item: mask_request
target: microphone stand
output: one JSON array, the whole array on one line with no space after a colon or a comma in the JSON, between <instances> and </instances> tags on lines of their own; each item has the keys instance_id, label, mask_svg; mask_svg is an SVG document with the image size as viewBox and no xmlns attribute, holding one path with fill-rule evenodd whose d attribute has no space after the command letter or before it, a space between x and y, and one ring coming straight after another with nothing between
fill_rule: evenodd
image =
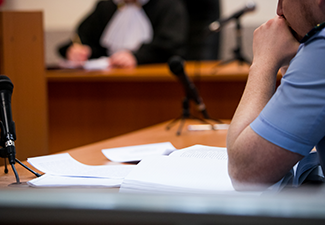
<instances>
[{"instance_id":1,"label":"microphone stand","mask_svg":"<svg viewBox=\"0 0 325 225\"><path fill-rule=\"evenodd\" d=\"M6 174L10 171L8 171L7 162L6 158L9 158L5 155L7 155L7 149L5 148L0 148L0 157L3 158L4 158L5 166L4 171ZM15 157L15 162L16 162L26 169L32 173L37 177L39 177L42 175L34 171L20 161L16 158ZM14 164L13 162L12 164L10 164L14 173L16 179L16 183L14 184L21 184L19 176Z\"/></svg>"},{"instance_id":2,"label":"microphone stand","mask_svg":"<svg viewBox=\"0 0 325 225\"><path fill-rule=\"evenodd\" d=\"M234 61L240 62L238 63L241 65L243 65L245 63L251 65L251 61L244 57L242 53L242 27L240 22L240 18L235 18L236 20L236 25L235 29L236 35L236 47L233 51L234 57L231 59L223 61L222 61L216 66L228 64Z\"/></svg>"},{"instance_id":3,"label":"microphone stand","mask_svg":"<svg viewBox=\"0 0 325 225\"><path fill-rule=\"evenodd\" d=\"M4 158L5 166L4 171L7 175L8 171L7 165L7 161L6 159L8 158L9 163L11 166L14 173L16 179L16 183L14 184L21 184L19 176L14 164L16 162L32 173L37 177L38 177L42 176L38 173L34 171L25 165L20 161L16 158L15 157L15 162L10 162L9 158L8 156L14 152L15 152L15 148L14 145L10 146L5 146L5 144L2 144L2 148L0 148L0 157L3 158ZM2 135L3 129L1 129L1 137L3 137Z\"/></svg>"},{"instance_id":4,"label":"microphone stand","mask_svg":"<svg viewBox=\"0 0 325 225\"><path fill-rule=\"evenodd\" d=\"M179 117L173 120L167 125L166 129L168 130L178 121L180 121L180 124L176 134L178 136L180 135L186 119L190 119L190 118L199 120L200 121L207 124L211 124L212 128L213 129L214 129L213 124L207 121L207 120L211 120L208 115L205 109L204 113L203 111L202 113L205 119L200 118L192 115L190 112L190 104L189 102L190 98L186 96L183 101L182 104L182 115ZM216 121L218 123L223 123L219 120L213 120Z\"/></svg>"}]
</instances>

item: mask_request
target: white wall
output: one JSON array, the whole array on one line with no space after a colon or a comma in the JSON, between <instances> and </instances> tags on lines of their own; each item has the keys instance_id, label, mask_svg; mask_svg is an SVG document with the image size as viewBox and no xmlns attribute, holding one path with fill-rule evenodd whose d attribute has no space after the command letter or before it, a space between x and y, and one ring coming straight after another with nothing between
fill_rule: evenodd
<instances>
[{"instance_id":1,"label":"white wall","mask_svg":"<svg viewBox=\"0 0 325 225\"><path fill-rule=\"evenodd\" d=\"M76 25L93 7L97 0L6 0L3 9L18 10L42 10L44 13L44 26L45 30L72 30ZM257 9L255 12L245 15L242 20L244 26L256 26L275 16L277 0L254 0L257 5ZM251 0L222 0L222 8L223 16L227 16L241 8ZM197 0L199 4L200 0Z\"/></svg>"},{"instance_id":2,"label":"white wall","mask_svg":"<svg viewBox=\"0 0 325 225\"><path fill-rule=\"evenodd\" d=\"M97 0L6 0L4 5L1 9L8 10L23 10L21 11L30 10L39 10L43 11L44 17L44 26L45 30L68 30L73 29L76 25L92 8Z\"/></svg>"},{"instance_id":3,"label":"white wall","mask_svg":"<svg viewBox=\"0 0 325 225\"><path fill-rule=\"evenodd\" d=\"M276 9L278 0L255 0L252 2L255 2L257 7L255 11L247 14L243 16L242 20L243 26L257 26L272 18L276 15ZM251 0L222 0L222 16L226 17L231 15L233 13L242 8L249 2L251 2Z\"/></svg>"}]
</instances>

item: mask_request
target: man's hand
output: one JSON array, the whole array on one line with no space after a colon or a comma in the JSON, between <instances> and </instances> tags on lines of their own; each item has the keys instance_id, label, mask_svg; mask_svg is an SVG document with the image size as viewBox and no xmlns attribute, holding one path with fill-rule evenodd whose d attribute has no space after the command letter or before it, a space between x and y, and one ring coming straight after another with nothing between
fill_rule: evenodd
<instances>
[{"instance_id":1,"label":"man's hand","mask_svg":"<svg viewBox=\"0 0 325 225\"><path fill-rule=\"evenodd\" d=\"M120 68L135 68L137 65L137 61L134 55L129 51L119 51L110 56L110 66Z\"/></svg>"},{"instance_id":2,"label":"man's hand","mask_svg":"<svg viewBox=\"0 0 325 225\"><path fill-rule=\"evenodd\" d=\"M277 16L270 20L258 28L254 33L253 50L254 57L253 64L267 64L271 68L277 71L284 66L288 66L291 60L296 54L300 44L294 36L287 25L286 21L283 17Z\"/></svg>"},{"instance_id":3,"label":"man's hand","mask_svg":"<svg viewBox=\"0 0 325 225\"><path fill-rule=\"evenodd\" d=\"M83 62L87 61L91 54L91 49L89 46L75 43L68 48L67 53L66 55L68 60L70 61L83 63Z\"/></svg>"}]
</instances>

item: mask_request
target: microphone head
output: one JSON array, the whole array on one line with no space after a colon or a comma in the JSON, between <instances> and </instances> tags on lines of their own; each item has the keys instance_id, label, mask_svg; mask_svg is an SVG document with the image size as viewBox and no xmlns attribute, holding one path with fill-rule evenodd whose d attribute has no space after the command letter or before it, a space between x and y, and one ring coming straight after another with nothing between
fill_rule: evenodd
<instances>
[{"instance_id":1,"label":"microphone head","mask_svg":"<svg viewBox=\"0 0 325 225\"><path fill-rule=\"evenodd\" d=\"M256 3L252 1L250 3L249 1L246 5L246 12L251 12L255 10L256 8Z\"/></svg>"},{"instance_id":2,"label":"microphone head","mask_svg":"<svg viewBox=\"0 0 325 225\"><path fill-rule=\"evenodd\" d=\"M13 85L10 79L8 79L10 78L4 75L0 75L0 91L2 90L6 90L10 92L11 94L13 90L14 85L13 87Z\"/></svg>"},{"instance_id":3,"label":"microphone head","mask_svg":"<svg viewBox=\"0 0 325 225\"><path fill-rule=\"evenodd\" d=\"M170 58L168 62L169 68L172 73L177 76L184 73L184 62L183 58L182 58L179 56L174 56Z\"/></svg>"},{"instance_id":4,"label":"microphone head","mask_svg":"<svg viewBox=\"0 0 325 225\"><path fill-rule=\"evenodd\" d=\"M213 32L219 32L221 29L221 23L219 21L216 21L212 22L209 26L209 30Z\"/></svg>"}]
</instances>

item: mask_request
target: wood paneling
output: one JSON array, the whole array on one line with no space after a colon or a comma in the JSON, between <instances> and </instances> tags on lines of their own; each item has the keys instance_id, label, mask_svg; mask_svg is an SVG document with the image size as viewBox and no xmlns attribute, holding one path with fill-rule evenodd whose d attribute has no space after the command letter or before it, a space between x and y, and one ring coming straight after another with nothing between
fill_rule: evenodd
<instances>
[{"instance_id":1,"label":"wood paneling","mask_svg":"<svg viewBox=\"0 0 325 225\"><path fill-rule=\"evenodd\" d=\"M12 107L13 119L16 124L16 136L17 134L16 146L17 158L23 160L31 156L48 154L48 134L47 91L46 81L44 75L44 48L42 14L41 12L0 12L0 73L9 77L14 85L12 97Z\"/></svg>"},{"instance_id":2,"label":"wood paneling","mask_svg":"<svg viewBox=\"0 0 325 225\"><path fill-rule=\"evenodd\" d=\"M141 66L134 70L127 70L115 69L107 71L86 71L80 70L76 71L70 70L65 71L59 70L47 72L49 96L49 118L50 134L49 138L50 152L53 153L98 141L136 130L179 117L182 113L182 103L184 96L183 87L169 71L166 64ZM216 67L217 62L189 62L185 67L187 72L194 82L207 107L210 117L214 119L231 119L238 104L245 86L249 67L246 65L242 66L235 63L222 67ZM191 104L192 115L198 115L195 105Z\"/></svg>"}]
</instances>

